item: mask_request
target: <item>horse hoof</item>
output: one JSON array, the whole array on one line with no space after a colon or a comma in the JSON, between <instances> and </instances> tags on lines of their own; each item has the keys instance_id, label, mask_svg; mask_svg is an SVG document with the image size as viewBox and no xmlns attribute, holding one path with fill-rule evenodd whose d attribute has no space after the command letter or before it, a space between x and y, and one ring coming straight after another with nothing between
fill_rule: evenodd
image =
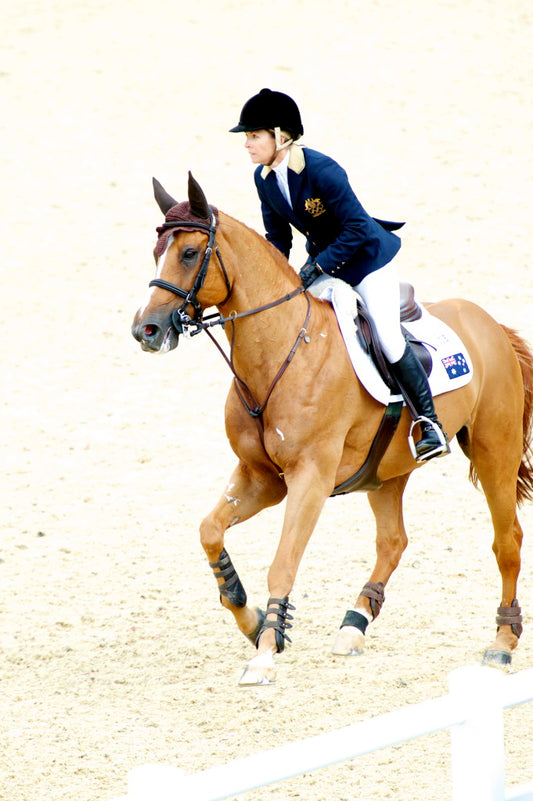
<instances>
[{"instance_id":1,"label":"horse hoof","mask_svg":"<svg viewBox=\"0 0 533 801\"><path fill-rule=\"evenodd\" d=\"M270 685L275 682L275 677L274 652L270 648L266 653L256 655L247 665L239 681L239 686L253 686Z\"/></svg>"},{"instance_id":2,"label":"horse hoof","mask_svg":"<svg viewBox=\"0 0 533 801\"><path fill-rule=\"evenodd\" d=\"M331 652L335 655L348 656L360 655L364 653L365 641L365 636L360 630L353 626L343 626L338 632Z\"/></svg>"},{"instance_id":3,"label":"horse hoof","mask_svg":"<svg viewBox=\"0 0 533 801\"><path fill-rule=\"evenodd\" d=\"M482 663L484 665L498 667L504 667L510 665L512 660L512 656L510 652L497 649L487 649L484 653Z\"/></svg>"}]
</instances>

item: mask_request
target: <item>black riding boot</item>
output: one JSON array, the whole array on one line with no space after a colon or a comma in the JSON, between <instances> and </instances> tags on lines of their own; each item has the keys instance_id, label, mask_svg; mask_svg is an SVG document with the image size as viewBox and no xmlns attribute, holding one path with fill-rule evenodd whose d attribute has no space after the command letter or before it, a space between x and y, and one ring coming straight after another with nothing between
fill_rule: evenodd
<instances>
[{"instance_id":1,"label":"black riding boot","mask_svg":"<svg viewBox=\"0 0 533 801\"><path fill-rule=\"evenodd\" d=\"M424 369L408 341L404 353L399 361L390 365L391 371L397 382L415 423L419 425L421 432L421 438L414 446L413 456L420 462L439 456L443 456L450 452L447 437L437 417L430 388Z\"/></svg>"}]
</instances>

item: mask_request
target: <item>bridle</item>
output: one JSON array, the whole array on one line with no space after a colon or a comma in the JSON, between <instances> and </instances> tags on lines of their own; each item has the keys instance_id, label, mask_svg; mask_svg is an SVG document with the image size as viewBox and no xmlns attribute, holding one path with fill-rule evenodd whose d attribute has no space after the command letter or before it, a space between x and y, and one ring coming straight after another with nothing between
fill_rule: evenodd
<instances>
[{"instance_id":1,"label":"bridle","mask_svg":"<svg viewBox=\"0 0 533 801\"><path fill-rule=\"evenodd\" d=\"M302 340L309 342L307 327L310 318L311 306L308 294L302 285L281 298L256 308L224 317L219 312L205 317L197 295L204 284L213 250L216 255L224 277L227 293L225 298L219 305L223 305L228 299L231 293L231 286L225 266L216 242L216 221L213 211L210 206L210 224L194 221L166 221L156 230L160 236L164 231L185 229L204 230L208 233L208 241L203 257L201 265L190 290L186 290L166 280L156 278L149 282L149 287L157 287L167 290L183 299L183 304L171 314L171 322L177 333L190 338L205 330L220 352L233 373L237 393L245 409L252 417L260 418L276 385L292 360L296 351ZM232 337L230 356L228 357L216 339L208 329L220 324L223 328L227 322L233 324L237 319L253 315L277 306L294 298L305 292L307 303L307 311L304 323L289 354L281 366L272 383L262 404L258 404L246 384L238 375L235 369L233 356L235 336ZM192 306L194 310L192 319L187 311L187 306Z\"/></svg>"},{"instance_id":2,"label":"bridle","mask_svg":"<svg viewBox=\"0 0 533 801\"><path fill-rule=\"evenodd\" d=\"M172 323L178 334L183 334L191 336L201 331L203 318L202 309L197 296L205 281L210 260L214 249L223 274L226 286L227 294L223 304L228 299L231 292L231 287L227 273L216 242L216 223L213 211L210 207L210 223L187 221L167 221L157 228L157 232L160 236L164 231L191 228L195 230L205 230L208 234L208 241L200 268L190 290L186 290L170 282L158 278L154 279L149 283L149 287L158 287L169 291L184 299L184 303L172 313ZM192 319L186 310L189 305L193 306L194 312ZM196 331L189 330L192 324L196 324Z\"/></svg>"}]
</instances>

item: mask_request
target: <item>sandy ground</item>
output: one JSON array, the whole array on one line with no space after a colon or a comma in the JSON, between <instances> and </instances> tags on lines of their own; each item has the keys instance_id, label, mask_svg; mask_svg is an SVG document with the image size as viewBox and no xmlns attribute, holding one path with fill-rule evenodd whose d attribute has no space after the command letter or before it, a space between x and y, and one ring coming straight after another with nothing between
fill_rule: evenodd
<instances>
[{"instance_id":1,"label":"sandy ground","mask_svg":"<svg viewBox=\"0 0 533 801\"><path fill-rule=\"evenodd\" d=\"M159 360L141 352L128 330L151 274L154 228L161 219L150 193L153 174L178 198L185 196L187 169L192 169L213 204L262 231L250 168L239 137L228 134L245 99L265 85L292 93L301 106L308 144L331 154L347 168L360 199L377 216L406 220L401 269L423 300L459 295L471 298L530 339L533 290L531 251L533 20L530 0L459 0L307 3L155 0L1 1L1 292L4 351L2 382L0 781L1 801L106 801L125 792L128 769L147 762L170 763L191 772L446 693L451 669L476 662L492 638L500 590L484 498L467 483L467 464L459 452L418 472L409 484L405 508L411 544L389 586L386 607L371 631L367 655L347 662L329 656L332 639L347 606L370 572L374 551L372 519L364 496L330 499L304 558L292 599L298 608L293 645L280 659L276 686L242 691L236 681L253 651L222 610L198 540L198 523L223 489L234 461L223 432L222 400L231 379L219 355L202 336ZM443 801L451 797L448 733L443 733L249 794L250 799ZM266 601L266 572L276 546L282 512L279 507L230 532L227 544L253 601ZM506 770L510 785L533 779L531 709L526 705L506 712ZM520 593L526 627L512 670L533 665L533 511L526 506L521 517L526 535Z\"/></svg>"}]
</instances>

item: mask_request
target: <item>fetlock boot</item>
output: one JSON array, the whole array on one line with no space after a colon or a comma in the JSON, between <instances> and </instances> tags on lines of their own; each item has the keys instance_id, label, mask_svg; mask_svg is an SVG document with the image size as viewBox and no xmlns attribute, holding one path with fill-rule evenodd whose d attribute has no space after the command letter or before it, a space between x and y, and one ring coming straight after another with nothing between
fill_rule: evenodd
<instances>
[{"instance_id":1,"label":"fetlock boot","mask_svg":"<svg viewBox=\"0 0 533 801\"><path fill-rule=\"evenodd\" d=\"M411 428L410 437L410 444L413 455L417 461L421 462L450 453L447 436L437 418L430 388L424 369L408 341L404 353L399 361L389 365L391 370L405 400L414 422ZM416 424L420 427L421 435L420 440L413 444L412 431Z\"/></svg>"}]
</instances>

